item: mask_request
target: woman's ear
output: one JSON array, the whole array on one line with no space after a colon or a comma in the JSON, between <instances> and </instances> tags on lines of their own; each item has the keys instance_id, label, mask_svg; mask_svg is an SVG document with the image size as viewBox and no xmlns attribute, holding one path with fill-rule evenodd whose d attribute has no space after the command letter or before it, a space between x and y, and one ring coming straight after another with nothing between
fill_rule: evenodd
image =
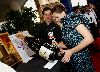
<instances>
[{"instance_id":1,"label":"woman's ear","mask_svg":"<svg viewBox=\"0 0 100 72\"><path fill-rule=\"evenodd\" d=\"M64 18L62 17L66 16L66 14L64 10L61 14L61 18Z\"/></svg>"}]
</instances>

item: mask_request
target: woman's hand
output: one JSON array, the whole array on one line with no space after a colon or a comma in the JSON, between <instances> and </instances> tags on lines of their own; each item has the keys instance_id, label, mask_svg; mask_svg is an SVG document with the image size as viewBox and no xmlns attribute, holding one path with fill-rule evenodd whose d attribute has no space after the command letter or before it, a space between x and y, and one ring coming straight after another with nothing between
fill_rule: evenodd
<instances>
[{"instance_id":1,"label":"woman's hand","mask_svg":"<svg viewBox=\"0 0 100 72\"><path fill-rule=\"evenodd\" d=\"M60 52L64 54L64 56L61 61L65 63L70 61L70 59L72 55L73 53L75 53L70 50L63 50Z\"/></svg>"}]
</instances>

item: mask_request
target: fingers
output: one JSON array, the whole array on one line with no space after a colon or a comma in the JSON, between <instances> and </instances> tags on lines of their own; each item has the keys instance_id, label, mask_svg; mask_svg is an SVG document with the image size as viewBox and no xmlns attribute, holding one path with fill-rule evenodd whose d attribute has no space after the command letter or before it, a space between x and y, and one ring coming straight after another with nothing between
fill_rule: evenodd
<instances>
[{"instance_id":1,"label":"fingers","mask_svg":"<svg viewBox=\"0 0 100 72\"><path fill-rule=\"evenodd\" d=\"M70 57L68 57L64 55L64 56L61 61L64 63L69 62L70 61Z\"/></svg>"},{"instance_id":2,"label":"fingers","mask_svg":"<svg viewBox=\"0 0 100 72\"><path fill-rule=\"evenodd\" d=\"M23 34L21 33L17 33L16 36L17 37L19 38L23 36Z\"/></svg>"},{"instance_id":3,"label":"fingers","mask_svg":"<svg viewBox=\"0 0 100 72\"><path fill-rule=\"evenodd\" d=\"M61 47L60 52L60 54L64 54L64 51Z\"/></svg>"},{"instance_id":4,"label":"fingers","mask_svg":"<svg viewBox=\"0 0 100 72\"><path fill-rule=\"evenodd\" d=\"M61 48L67 49L67 47L63 44L58 44L58 47Z\"/></svg>"},{"instance_id":5,"label":"fingers","mask_svg":"<svg viewBox=\"0 0 100 72\"><path fill-rule=\"evenodd\" d=\"M16 37L22 39L26 38L25 37L22 32L18 31L18 33L16 33Z\"/></svg>"},{"instance_id":6,"label":"fingers","mask_svg":"<svg viewBox=\"0 0 100 72\"><path fill-rule=\"evenodd\" d=\"M64 55L61 61L64 63L69 62L72 55L72 52L69 50L63 50L60 52L64 53Z\"/></svg>"},{"instance_id":7,"label":"fingers","mask_svg":"<svg viewBox=\"0 0 100 72\"><path fill-rule=\"evenodd\" d=\"M52 41L52 44L56 46L59 44L55 41Z\"/></svg>"}]
</instances>

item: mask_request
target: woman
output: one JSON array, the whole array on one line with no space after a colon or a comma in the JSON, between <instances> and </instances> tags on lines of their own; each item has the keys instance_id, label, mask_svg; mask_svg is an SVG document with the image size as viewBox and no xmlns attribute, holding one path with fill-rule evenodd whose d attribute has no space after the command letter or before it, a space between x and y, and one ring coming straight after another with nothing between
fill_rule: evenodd
<instances>
[{"instance_id":1,"label":"woman","mask_svg":"<svg viewBox=\"0 0 100 72\"><path fill-rule=\"evenodd\" d=\"M68 49L69 50L65 50L61 49L61 52L65 54L64 55L61 61L65 63L68 62L70 62L75 69L78 70L75 72L94 72L93 67L91 63L88 49L86 47L94 41L93 37L89 31L87 27L85 27L85 25L81 23L81 21L79 17L78 16L74 16L73 14L68 15L67 16L66 11L64 7L65 6L59 5L55 5L52 10L54 19L55 19L57 23L62 22L63 25L62 30L62 38L63 38L65 43L69 46ZM59 47L61 48L65 46L61 44L58 44L58 48Z\"/></svg>"}]
</instances>

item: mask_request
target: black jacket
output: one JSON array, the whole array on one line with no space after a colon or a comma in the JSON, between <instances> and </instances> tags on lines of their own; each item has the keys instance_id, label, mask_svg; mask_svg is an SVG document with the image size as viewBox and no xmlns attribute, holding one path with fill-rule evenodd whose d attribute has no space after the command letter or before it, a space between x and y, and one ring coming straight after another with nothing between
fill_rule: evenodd
<instances>
[{"instance_id":1,"label":"black jacket","mask_svg":"<svg viewBox=\"0 0 100 72\"><path fill-rule=\"evenodd\" d=\"M41 23L38 29L39 29L39 35L38 33L39 38L42 38L45 42L52 43L52 41L53 40L49 39L48 32L51 31L52 31L56 41L58 42L62 41L62 35L60 25L59 27L56 23L55 25L55 22L52 21L48 26L45 21L42 23Z\"/></svg>"}]
</instances>

